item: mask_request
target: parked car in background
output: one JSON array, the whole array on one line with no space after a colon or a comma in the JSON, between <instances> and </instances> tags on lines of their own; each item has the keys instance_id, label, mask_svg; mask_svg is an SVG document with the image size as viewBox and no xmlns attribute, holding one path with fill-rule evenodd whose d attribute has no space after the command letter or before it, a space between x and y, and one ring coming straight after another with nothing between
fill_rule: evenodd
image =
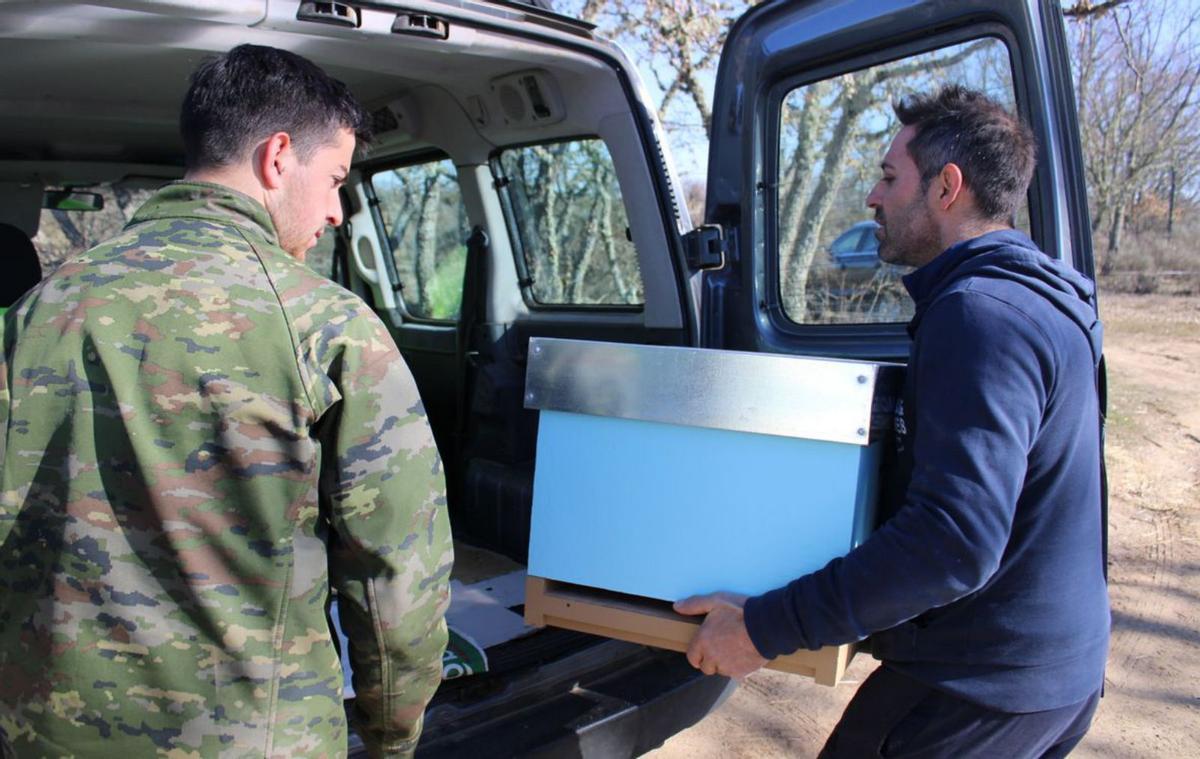
<instances>
[{"instance_id":1,"label":"parked car in background","mask_svg":"<svg viewBox=\"0 0 1200 759\"><path fill-rule=\"evenodd\" d=\"M834 266L839 269L856 268L878 268L881 262L878 256L879 241L875 234L879 226L874 220L868 220L855 224L836 238L831 244L828 250Z\"/></svg>"}]
</instances>

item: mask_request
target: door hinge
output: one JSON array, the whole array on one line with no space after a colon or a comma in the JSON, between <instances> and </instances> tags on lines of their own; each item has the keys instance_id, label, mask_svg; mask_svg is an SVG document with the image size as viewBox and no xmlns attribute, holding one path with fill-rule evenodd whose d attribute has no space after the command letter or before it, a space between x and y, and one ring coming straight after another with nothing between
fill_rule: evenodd
<instances>
[{"instance_id":1,"label":"door hinge","mask_svg":"<svg viewBox=\"0 0 1200 759\"><path fill-rule=\"evenodd\" d=\"M689 268L694 271L719 269L724 267L726 258L724 237L722 227L717 224L704 224L686 233L683 237L686 258Z\"/></svg>"}]
</instances>

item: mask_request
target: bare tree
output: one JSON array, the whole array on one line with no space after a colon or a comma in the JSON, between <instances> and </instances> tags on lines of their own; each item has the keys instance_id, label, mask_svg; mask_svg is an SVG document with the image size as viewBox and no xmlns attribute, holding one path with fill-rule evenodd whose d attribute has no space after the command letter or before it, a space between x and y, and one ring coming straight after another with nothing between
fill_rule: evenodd
<instances>
[{"instance_id":1,"label":"bare tree","mask_svg":"<svg viewBox=\"0 0 1200 759\"><path fill-rule=\"evenodd\" d=\"M410 313L422 318L451 319L456 317L460 308L462 273L466 255L465 242L469 229L453 166L447 160L406 165L374 174L371 179L387 233L387 243L392 254L406 307ZM329 268L318 270L328 274Z\"/></svg>"},{"instance_id":2,"label":"bare tree","mask_svg":"<svg viewBox=\"0 0 1200 759\"><path fill-rule=\"evenodd\" d=\"M433 302L432 287L436 273L439 244L439 230L438 221L442 203L441 182L443 174L435 169L424 178L423 191L418 197L419 209L419 221L416 231L416 256L415 269L416 283L421 304L427 304Z\"/></svg>"},{"instance_id":3,"label":"bare tree","mask_svg":"<svg viewBox=\"0 0 1200 759\"><path fill-rule=\"evenodd\" d=\"M644 50L652 64L642 72L651 74L663 94L657 109L658 117L670 130L684 128L697 116L705 136L709 133L711 122L711 95L704 84L711 78L732 21L750 6L749 0L613 0L605 1L561 2L564 10L599 25L603 33L639 53ZM676 120L669 118L673 105L683 105L681 118Z\"/></svg>"},{"instance_id":4,"label":"bare tree","mask_svg":"<svg viewBox=\"0 0 1200 759\"><path fill-rule=\"evenodd\" d=\"M47 274L64 261L119 233L139 206L149 197L150 192L147 188L118 183L79 188L86 191L99 193L103 199L103 208L98 211L77 211L47 210L42 212L38 232L33 241L38 251L43 273Z\"/></svg>"},{"instance_id":5,"label":"bare tree","mask_svg":"<svg viewBox=\"0 0 1200 759\"><path fill-rule=\"evenodd\" d=\"M953 51L916 57L903 62L849 73L802 88L791 101L796 107L783 109L784 129L789 131L794 147L781 155L779 220L782 297L791 314L798 316L807 310L809 273L822 237L823 228L837 200L844 180L860 166L852 157L866 143L878 147L885 139L883 134L868 132L867 112L877 112L919 77L928 78L983 52L990 44L984 41L963 46ZM853 204L859 208L865 198L858 198Z\"/></svg>"},{"instance_id":6,"label":"bare tree","mask_svg":"<svg viewBox=\"0 0 1200 759\"><path fill-rule=\"evenodd\" d=\"M1107 13L1082 16L1072 27L1081 130L1092 214L1093 233L1105 239L1101 273L1110 274L1119 264L1124 232L1139 198L1158 193L1168 175L1184 186L1195 177L1200 155L1200 46L1197 41L1200 30L1200 8L1182 8L1157 0L1109 8Z\"/></svg>"},{"instance_id":7,"label":"bare tree","mask_svg":"<svg viewBox=\"0 0 1200 759\"><path fill-rule=\"evenodd\" d=\"M1118 6L1126 4L1130 0L1108 0L1104 2L1093 2L1090 0L1081 0L1073 4L1064 6L1063 11L1064 15L1069 18L1081 18L1099 16Z\"/></svg>"},{"instance_id":8,"label":"bare tree","mask_svg":"<svg viewBox=\"0 0 1200 759\"><path fill-rule=\"evenodd\" d=\"M520 233L520 241L534 298L541 303L602 304L631 304L640 302L642 295L635 248L627 238L628 222L611 160L601 140L575 140L513 149L501 152L500 165L504 173L502 184L509 196ZM603 265L596 265L599 250L604 257Z\"/></svg>"}]
</instances>

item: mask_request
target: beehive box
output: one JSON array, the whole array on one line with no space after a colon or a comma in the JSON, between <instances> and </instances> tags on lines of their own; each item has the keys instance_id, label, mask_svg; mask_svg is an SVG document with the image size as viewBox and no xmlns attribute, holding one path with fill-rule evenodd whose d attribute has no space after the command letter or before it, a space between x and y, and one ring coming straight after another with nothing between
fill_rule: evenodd
<instances>
[{"instance_id":1,"label":"beehive box","mask_svg":"<svg viewBox=\"0 0 1200 759\"><path fill-rule=\"evenodd\" d=\"M900 370L894 365L739 352L535 338L530 343L526 406L540 411L528 575L574 586L667 601L720 589L756 595L818 568L862 542L873 526L882 433L889 427Z\"/></svg>"},{"instance_id":2,"label":"beehive box","mask_svg":"<svg viewBox=\"0 0 1200 759\"><path fill-rule=\"evenodd\" d=\"M533 626L549 625L681 652L685 651L703 619L676 614L668 602L630 596L529 576L527 580L525 612L526 623ZM772 660L767 666L772 669L811 677L819 684L833 686L839 682L854 654L854 645L843 645L812 651L803 650Z\"/></svg>"}]
</instances>

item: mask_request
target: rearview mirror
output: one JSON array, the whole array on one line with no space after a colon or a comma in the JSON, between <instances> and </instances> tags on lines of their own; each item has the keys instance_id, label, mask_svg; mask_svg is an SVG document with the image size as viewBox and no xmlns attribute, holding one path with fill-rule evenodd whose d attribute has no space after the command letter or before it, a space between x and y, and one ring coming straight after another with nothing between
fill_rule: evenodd
<instances>
[{"instance_id":1,"label":"rearview mirror","mask_svg":"<svg viewBox=\"0 0 1200 759\"><path fill-rule=\"evenodd\" d=\"M100 193L69 190L45 190L43 200L43 208L52 210L69 211L98 211L104 209L104 198Z\"/></svg>"}]
</instances>

